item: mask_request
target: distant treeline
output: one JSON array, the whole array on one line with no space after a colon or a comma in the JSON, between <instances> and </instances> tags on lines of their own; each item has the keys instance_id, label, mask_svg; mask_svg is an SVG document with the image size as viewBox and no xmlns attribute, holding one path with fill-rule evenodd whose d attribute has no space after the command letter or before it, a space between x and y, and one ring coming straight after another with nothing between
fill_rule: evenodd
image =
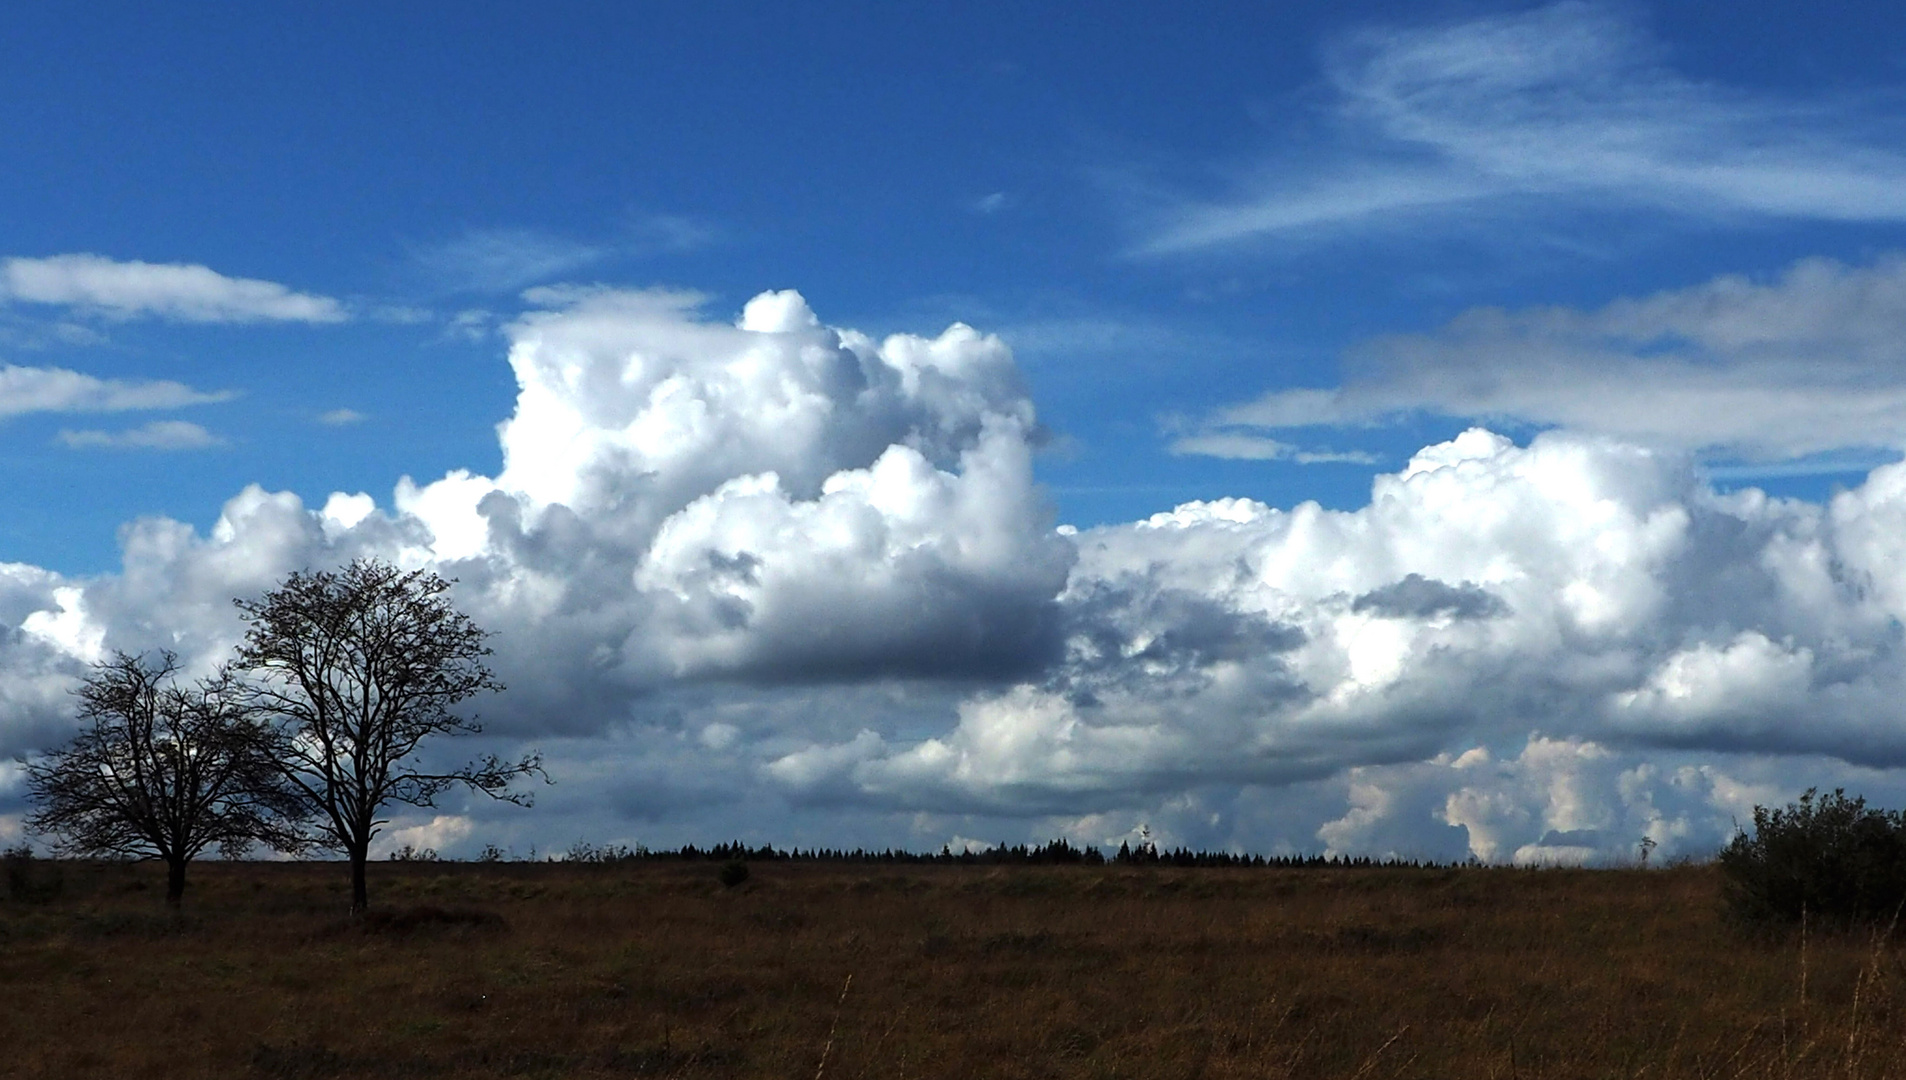
<instances>
[{"instance_id":1,"label":"distant treeline","mask_svg":"<svg viewBox=\"0 0 1906 1080\"><path fill-rule=\"evenodd\" d=\"M1146 844L1135 848L1125 842L1110 856L1096 848L1076 846L1062 838L1040 845L1002 845L979 850L955 851L944 845L937 854L896 849L777 848L769 845L751 847L738 841L702 847L691 844L672 849L577 843L556 859L578 863L614 863L652 861L689 862L790 862L888 865L1146 865L1195 868L1262 868L1285 869L1377 868L1416 869L1457 865L1427 860L1313 855L1267 855L1193 850L1188 848L1161 850ZM496 848L488 848L479 861L506 861L510 857ZM433 859L436 853L404 851L392 857Z\"/></svg>"}]
</instances>

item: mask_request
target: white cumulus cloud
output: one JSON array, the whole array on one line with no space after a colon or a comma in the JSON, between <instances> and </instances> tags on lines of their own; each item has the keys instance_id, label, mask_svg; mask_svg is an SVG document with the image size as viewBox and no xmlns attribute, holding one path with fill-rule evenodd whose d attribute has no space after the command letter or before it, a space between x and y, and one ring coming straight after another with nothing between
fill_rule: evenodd
<instances>
[{"instance_id":1,"label":"white cumulus cloud","mask_svg":"<svg viewBox=\"0 0 1906 1080\"><path fill-rule=\"evenodd\" d=\"M1142 522L1079 532L1080 558L1061 597L1067 628L1066 655L1039 679L969 698L948 730L909 742L872 730L843 744L795 749L767 775L830 799L853 790L868 798L938 812L1046 813L1130 807L1208 785L1280 785L1525 743L1615 755L1633 768L1655 754L1814 755L1878 770L1906 765L1899 600L1905 563L1880 537L1905 510L1906 466L1887 466L1825 507L1706 489L1685 458L1602 439L1551 433L1524 447L1478 429L1418 454L1402 472L1378 477L1369 507L1339 513L1308 504L1286 511L1243 500L1190 504ZM1533 814L1525 791L1479 788L1439 820L1469 829L1468 849L1484 858L1567 861L1608 854L1593 818L1548 811L1505 833L1502 814ZM1340 845L1359 834L1354 818L1324 838ZM1484 830L1521 837L1510 847ZM1698 835L1714 840L1711 813Z\"/></svg>"},{"instance_id":2,"label":"white cumulus cloud","mask_svg":"<svg viewBox=\"0 0 1906 1080\"><path fill-rule=\"evenodd\" d=\"M174 648L201 670L225 655L240 635L231 597L258 595L292 570L373 555L455 576L457 603L495 633L495 663L510 691L480 705L492 740L555 742L549 820L564 844L615 822L811 830L805 842L941 843L953 835L1113 842L1148 827L1161 842L1553 862L1629 857L1644 834L1670 852L1698 853L1756 801L1791 796L1801 778L1898 791L1905 759L1906 465L1883 467L1825 504L1714 492L1687 454L1602 435L1549 431L1522 446L1480 428L1420 451L1354 511L1214 499L1115 527L1056 529L1030 470L1042 434L1010 353L998 339L956 323L938 336L874 338L823 324L796 292L764 292L726 323L683 294L574 289L538 292L542 308L508 325L519 403L501 429L503 469L399 482L389 500L338 492L318 506L252 486L230 499L208 533L162 517L128 524L120 573L73 581L30 567L0 567L0 755L51 744L66 728L74 676L108 649ZM466 847L494 824L486 807L445 807L446 821L403 825Z\"/></svg>"},{"instance_id":3,"label":"white cumulus cloud","mask_svg":"<svg viewBox=\"0 0 1906 1080\"><path fill-rule=\"evenodd\" d=\"M291 494L249 489L232 500L208 536L165 518L136 521L124 533L126 572L85 586L87 618L108 648L166 646L211 656L235 639L229 598L258 592L290 570L366 554L443 568L461 579L460 597L484 623L500 629L499 656L524 720L599 727L627 713L633 698L676 680L732 679L773 683L910 675L961 678L1034 670L1058 651L1057 597L1072 557L1031 482L1031 446L1042 436L1007 349L996 339L956 325L935 339L899 335L882 341L822 326L797 293L768 293L750 302L735 325L706 321L682 295L595 291L547 296L558 304L513 326L511 360L521 385L517 412L501 429L505 468L494 478L459 470L429 484L403 479L383 510L364 495L336 495L316 511Z\"/></svg>"},{"instance_id":4,"label":"white cumulus cloud","mask_svg":"<svg viewBox=\"0 0 1906 1080\"><path fill-rule=\"evenodd\" d=\"M400 822L379 838L373 850L373 857L387 857L406 848L416 854L428 851L443 854L455 854L451 849L471 835L475 827L474 821L465 815L435 814L428 820L412 824Z\"/></svg>"}]
</instances>

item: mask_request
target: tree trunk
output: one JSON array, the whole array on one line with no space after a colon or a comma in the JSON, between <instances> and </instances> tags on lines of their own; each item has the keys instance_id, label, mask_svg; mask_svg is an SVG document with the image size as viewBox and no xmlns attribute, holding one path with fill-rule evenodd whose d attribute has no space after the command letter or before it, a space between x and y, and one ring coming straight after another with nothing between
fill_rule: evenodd
<instances>
[{"instance_id":1,"label":"tree trunk","mask_svg":"<svg viewBox=\"0 0 1906 1080\"><path fill-rule=\"evenodd\" d=\"M169 859L167 863L168 871L167 880L166 903L174 909L180 906L185 888L187 863L185 859Z\"/></svg>"},{"instance_id":2,"label":"tree trunk","mask_svg":"<svg viewBox=\"0 0 1906 1080\"><path fill-rule=\"evenodd\" d=\"M368 908L368 899L366 875L366 866L368 858L368 845L351 848L349 852L352 875L352 890L351 913L354 917L363 915Z\"/></svg>"}]
</instances>

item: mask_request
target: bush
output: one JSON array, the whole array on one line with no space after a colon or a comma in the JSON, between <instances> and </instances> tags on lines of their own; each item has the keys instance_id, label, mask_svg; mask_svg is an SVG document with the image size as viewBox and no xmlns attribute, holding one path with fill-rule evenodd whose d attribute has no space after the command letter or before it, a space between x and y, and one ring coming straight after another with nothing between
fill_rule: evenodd
<instances>
[{"instance_id":1,"label":"bush","mask_svg":"<svg viewBox=\"0 0 1906 1080\"><path fill-rule=\"evenodd\" d=\"M1894 924L1906 902L1906 814L1867 807L1862 797L1848 798L1840 788L1825 796L1812 789L1783 809L1754 808L1754 833L1737 835L1718 856L1727 881L1727 901L1734 917L1754 927L1808 922L1839 927L1876 923Z\"/></svg>"},{"instance_id":2,"label":"bush","mask_svg":"<svg viewBox=\"0 0 1906 1080\"><path fill-rule=\"evenodd\" d=\"M748 880L750 872L746 863L739 860L732 860L723 864L717 877L722 885L729 888L733 888L742 884Z\"/></svg>"}]
</instances>

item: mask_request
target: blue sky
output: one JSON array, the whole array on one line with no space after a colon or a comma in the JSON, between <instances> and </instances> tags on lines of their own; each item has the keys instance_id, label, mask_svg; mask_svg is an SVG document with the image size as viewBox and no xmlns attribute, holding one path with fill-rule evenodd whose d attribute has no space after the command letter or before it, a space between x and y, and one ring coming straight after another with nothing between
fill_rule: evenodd
<instances>
[{"instance_id":1,"label":"blue sky","mask_svg":"<svg viewBox=\"0 0 1906 1080\"><path fill-rule=\"evenodd\" d=\"M975 530L1076 526L1117 550L1131 523L1199 499L1376 514L1371 488L1478 423L1529 455L1539 433L1645 452L1680 480L1625 478L1610 491L1675 490L1705 575L1650 569L1668 607L1636 608L1634 672L1565 707L1596 722L1531 719L1535 692L1461 723L1427 705L1382 715L1404 737L1363 753L1272 750L1264 773L1232 777L1172 738L1148 768L1100 786L1141 794L1014 803L999 785L932 807L956 828L1052 829L1106 813L1168 818L1172 798L1259 800L1262 820L1309 821L1291 806L1356 798L1356 769L1442 769L1477 747L1526 760L1543 738L1646 755L1725 746L1772 792L1812 769L1881 767L1834 742L1634 734L1607 711L1690 667L1805 654L1824 688L1831 619L1754 612L1676 623L1731 558L1766 569L1776 548L1707 553L1702 514L1826 545L1833 492L1884 502L1869 474L1906 446L1906 263L1906 14L1773 3L1104 6L715 3L658 7L567 4L223 9L16 5L0 45L0 558L40 583L15 620L53 612L52 588L128 590L150 560L246 542L226 502L251 486L295 494L314 523L333 492L369 494L396 530L427 522L437 565L502 557L392 495L401 476L422 488L458 469L523 499L531 536L552 504L585 512L586 490L512 464L497 425L515 416L520 461L596 422L588 403L530 420L534 350L576 347L590 318L652 343L735 322L757 293L795 289L824 326L935 339L954 321L1000 337L1013 359L967 385L993 422L1035 409L1027 506ZM975 601L972 669L922 674L902 655L797 660L744 646L718 663L684 644L588 699L643 732L697 730L707 751L757 756L730 762L739 805L831 807L811 827L908 838L876 772L958 738L1016 692L1111 677L1075 658L1002 660L994 651L1095 611L1092 542L1059 566L978 591L1045 590L1033 606ZM646 483L686 485L640 526L655 546L691 528L690 496L773 466L794 512L891 440L966 481L983 441L941 446L928 428L854 427L838 433L679 475L651 459ZM1199 601L1298 626L1334 592L1394 619L1496 609L1460 590L1540 577L1514 547L1453 577L1397 547L1348 578ZM816 679L870 712L838 732L708 719L745 698L777 716ZM199 640L125 604L91 647ZM1314 823L1182 832L1209 842L1323 843ZM766 809L710 818L690 798L657 829L762 828ZM1753 490L1795 499L1777 528L1724 499ZM163 519L193 527L161 557L127 538ZM665 314L588 289L693 292ZM1164 576L1210 544L1190 541L1134 559ZM664 550L654 546L622 573L653 585ZM293 562L363 551L328 534ZM980 416L908 396L907 416ZM1264 664L1333 699L1275 649ZM1116 618L1176 618L1156 596ZM851 784L799 754L857 763ZM754 325L792 334L807 324L764 313ZM923 694L921 712L869 700ZM1282 716L1271 692L1244 713Z\"/></svg>"},{"instance_id":2,"label":"blue sky","mask_svg":"<svg viewBox=\"0 0 1906 1080\"><path fill-rule=\"evenodd\" d=\"M205 524L223 495L252 480L318 497L333 489L383 491L395 475L495 468L494 426L514 396L497 341L458 332L459 312L515 313L523 287L565 280L694 288L728 311L762 288L797 287L834 321L873 330L935 331L958 318L1013 341L1057 446L1039 465L1063 518L1086 525L1131 518L1215 494L1355 506L1374 473L1455 424L1316 433L1318 448L1362 451L1378 464L1239 461L1169 455L1170 425L1273 388L1334 386L1345 350L1380 334L1430 330L1471 306L1599 303L1732 274L1769 277L1808 255L1860 262L1899 245L1899 208L1861 215L1823 203L1774 214L1695 193L1545 192L1535 180L1446 207L1330 216L1285 230L1174 227L1200 207L1250 207L1254 196L1390 182L1425 155L1353 115L1342 72L1388 36L1515 7L1338 5L1289 11L1220 3L1170 15L1138 6L1080 18L1054 8L851 5L782 12L740 3L658 11L575 5L528 11L332 7L317 13L27 7L16 12L5 49L0 220L9 257L88 252L119 260L194 264L344 301L350 321L317 326L191 325L79 317L90 339L65 345L45 325L71 313L14 303L8 361L238 392L234 401L181 414L231 445L159 459L54 446L71 417L14 419L3 430L8 554L73 572L110 568L117 523L153 511ZM1639 60L1749 116L1746 127L1800 142L1807 124L1849 156L1896 147L1900 61L1878 13L1836 22L1794 5L1599 9ZM310 424L313 414L347 407L370 418L342 431ZM1429 163L1425 186L1455 188L1459 171Z\"/></svg>"}]
</instances>

